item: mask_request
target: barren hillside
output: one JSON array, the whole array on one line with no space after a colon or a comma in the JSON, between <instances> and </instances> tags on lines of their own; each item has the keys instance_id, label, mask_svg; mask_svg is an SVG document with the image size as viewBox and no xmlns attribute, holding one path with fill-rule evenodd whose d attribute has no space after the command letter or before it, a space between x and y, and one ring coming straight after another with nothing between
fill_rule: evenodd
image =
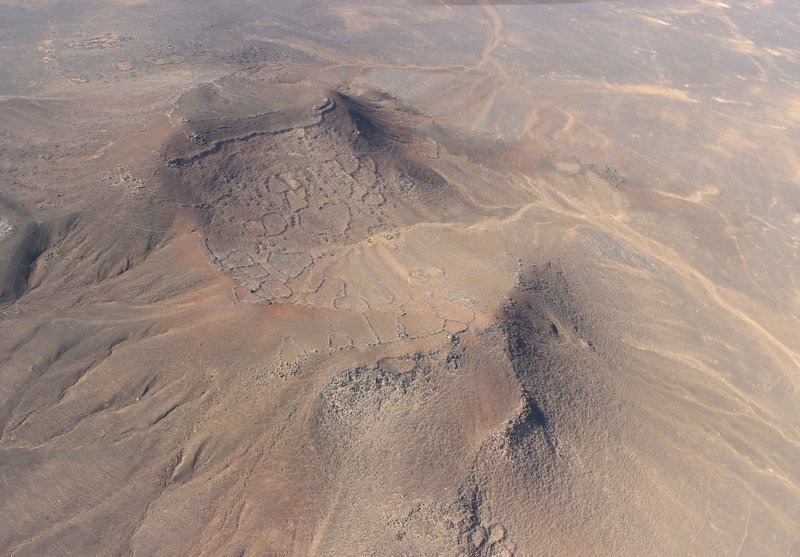
<instances>
[{"instance_id":1,"label":"barren hillside","mask_svg":"<svg viewBox=\"0 0 800 557\"><path fill-rule=\"evenodd\" d=\"M800 555L800 193L800 73L795 6L788 2L450 2L326 3L93 1L74 5L47 1L0 3L0 483L0 555L285 556Z\"/></svg>"}]
</instances>

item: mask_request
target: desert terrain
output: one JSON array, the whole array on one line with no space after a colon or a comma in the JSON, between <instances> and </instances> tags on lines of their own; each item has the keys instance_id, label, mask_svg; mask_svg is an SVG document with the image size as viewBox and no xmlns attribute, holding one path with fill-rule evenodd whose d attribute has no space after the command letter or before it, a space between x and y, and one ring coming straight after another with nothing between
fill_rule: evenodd
<instances>
[{"instance_id":1,"label":"desert terrain","mask_svg":"<svg viewBox=\"0 0 800 557\"><path fill-rule=\"evenodd\" d=\"M79 2L0 1L0 556L399 556L508 557L595 555L800 556L800 12L792 0L718 0L324 2L97 0Z\"/></svg>"}]
</instances>

